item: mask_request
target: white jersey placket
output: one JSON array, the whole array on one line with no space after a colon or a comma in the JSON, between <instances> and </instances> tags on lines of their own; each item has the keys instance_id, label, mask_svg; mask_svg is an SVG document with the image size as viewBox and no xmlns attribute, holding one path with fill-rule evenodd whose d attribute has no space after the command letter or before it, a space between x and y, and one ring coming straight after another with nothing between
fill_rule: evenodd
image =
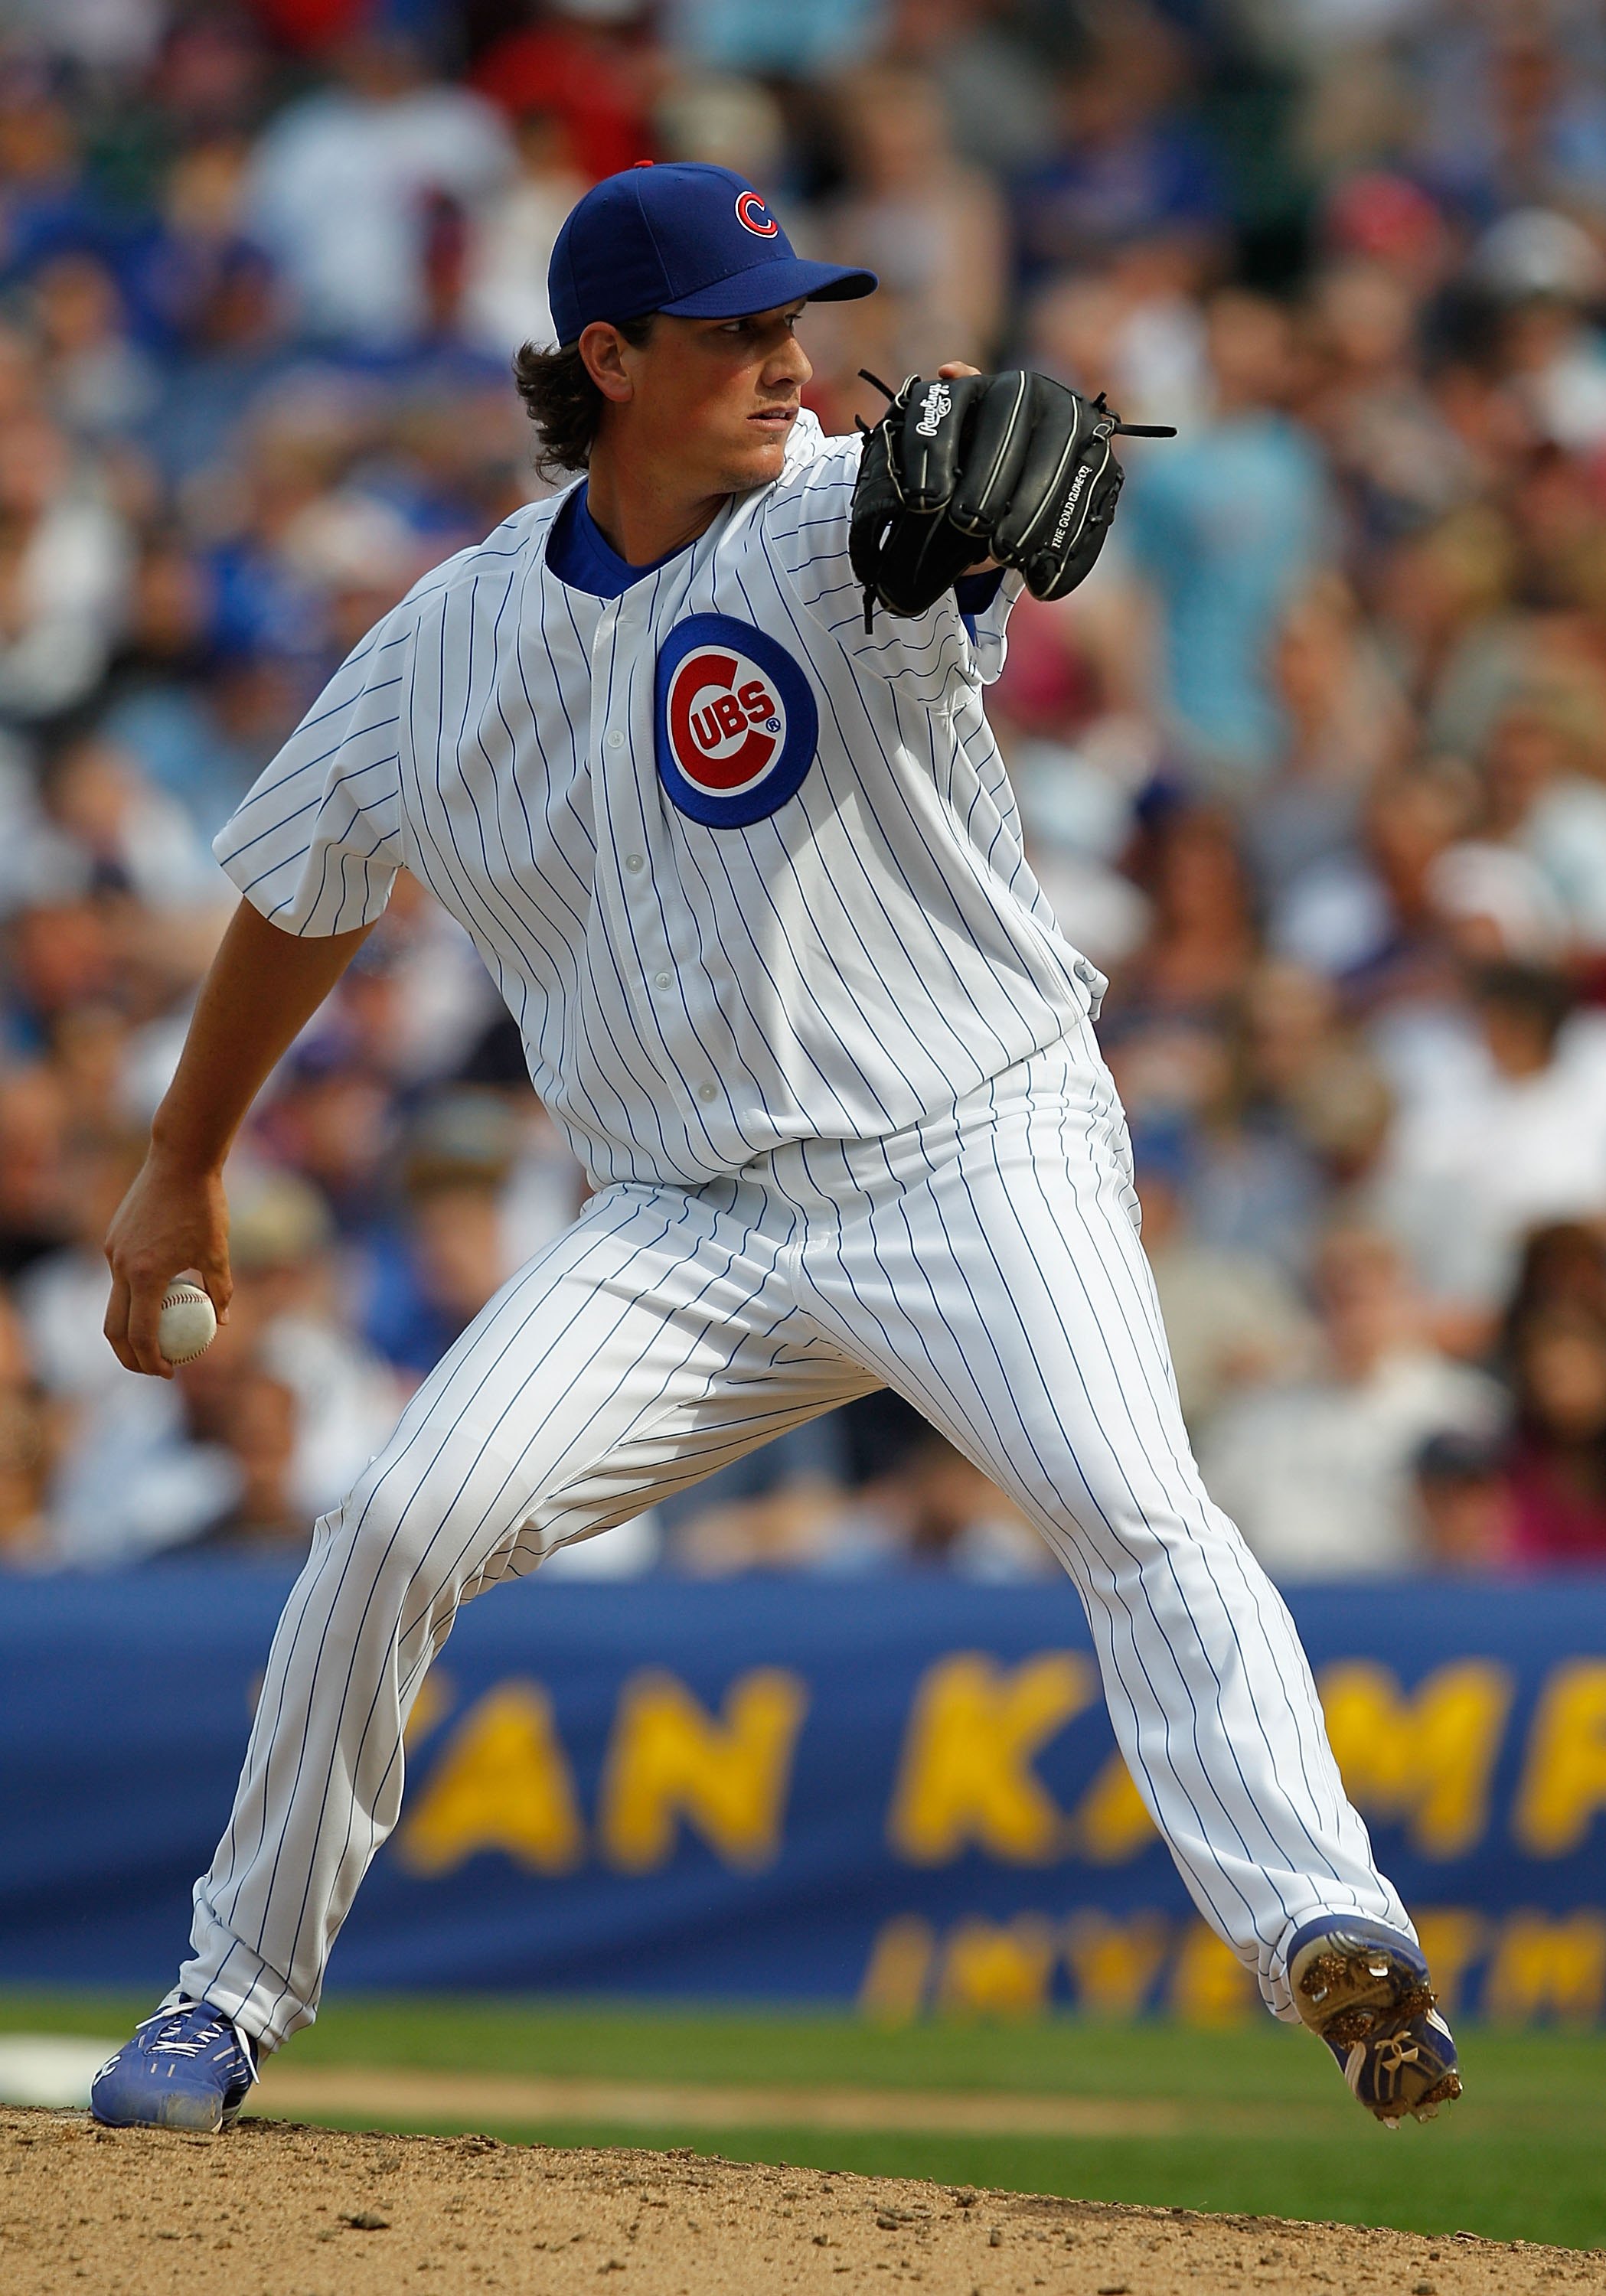
<instances>
[{"instance_id":1,"label":"white jersey placket","mask_svg":"<svg viewBox=\"0 0 1606 2296\"><path fill-rule=\"evenodd\" d=\"M653 607L658 585L648 578L605 604L592 642L591 730L597 837L597 895L607 913L621 978L642 1036L693 1139L713 1140L729 1128L718 1118L730 1113L726 1088L692 1019L687 983L696 976L691 950L676 951L668 936L667 917L688 914L663 901L658 875L675 865L657 800L652 670L657 640Z\"/></svg>"}]
</instances>

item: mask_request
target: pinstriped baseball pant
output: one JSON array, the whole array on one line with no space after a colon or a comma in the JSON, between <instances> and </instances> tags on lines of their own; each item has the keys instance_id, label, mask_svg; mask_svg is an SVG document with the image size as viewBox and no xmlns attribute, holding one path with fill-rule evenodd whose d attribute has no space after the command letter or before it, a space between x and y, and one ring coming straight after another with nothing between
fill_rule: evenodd
<instances>
[{"instance_id":1,"label":"pinstriped baseball pant","mask_svg":"<svg viewBox=\"0 0 1606 2296\"><path fill-rule=\"evenodd\" d=\"M1292 2015L1282 1966L1288 1939L1314 1914L1353 1910L1410 1928L1340 1785L1305 1656L1282 1601L1201 1486L1178 1407L1155 1293L1139 1240L1124 1122L1089 1027L915 1128L872 1143L800 1143L697 1190L629 1184L610 1187L491 1300L412 1399L392 1439L340 1508L324 1518L276 1635L234 1811L210 1870L196 1886L193 1949L177 1989L210 2001L272 2047L314 2016L329 1951L365 1871L399 1815L404 1719L462 1601L533 1568L553 1546L603 1529L828 1407L884 1383L899 1390L1026 1510L1075 1581L1089 1614L1116 1739L1199 1910L1257 1976L1274 2013Z\"/></svg>"}]
</instances>

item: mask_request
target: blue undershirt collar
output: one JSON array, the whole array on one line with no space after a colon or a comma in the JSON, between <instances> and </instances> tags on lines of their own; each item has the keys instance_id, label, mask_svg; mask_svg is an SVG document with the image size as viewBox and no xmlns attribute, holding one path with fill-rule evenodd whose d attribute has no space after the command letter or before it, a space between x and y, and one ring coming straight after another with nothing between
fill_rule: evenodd
<instances>
[{"instance_id":1,"label":"blue undershirt collar","mask_svg":"<svg viewBox=\"0 0 1606 2296\"><path fill-rule=\"evenodd\" d=\"M587 483L583 480L562 505L555 520L548 545L547 563L551 571L569 586L604 599L614 598L694 545L684 545L647 565L634 565L623 559L607 541L589 510Z\"/></svg>"}]
</instances>

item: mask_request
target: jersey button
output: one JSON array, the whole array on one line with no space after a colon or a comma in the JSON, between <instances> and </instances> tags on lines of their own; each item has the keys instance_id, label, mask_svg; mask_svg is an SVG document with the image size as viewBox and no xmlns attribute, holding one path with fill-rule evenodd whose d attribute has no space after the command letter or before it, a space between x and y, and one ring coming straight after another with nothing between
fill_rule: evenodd
<instances>
[{"instance_id":1,"label":"jersey button","mask_svg":"<svg viewBox=\"0 0 1606 2296\"><path fill-rule=\"evenodd\" d=\"M616 727L609 731L606 737L607 744L611 749L618 750L623 746L625 738L623 732Z\"/></svg>"},{"instance_id":2,"label":"jersey button","mask_svg":"<svg viewBox=\"0 0 1606 2296\"><path fill-rule=\"evenodd\" d=\"M704 1082L698 1088L698 1098L706 1103L718 1098L718 1087L713 1082Z\"/></svg>"},{"instance_id":3,"label":"jersey button","mask_svg":"<svg viewBox=\"0 0 1606 2296\"><path fill-rule=\"evenodd\" d=\"M625 866L630 873L639 873L645 866L644 857L638 854L632 854L626 857Z\"/></svg>"},{"instance_id":4,"label":"jersey button","mask_svg":"<svg viewBox=\"0 0 1606 2296\"><path fill-rule=\"evenodd\" d=\"M655 985L659 990L667 990L671 985L671 974L666 972L661 971L654 976Z\"/></svg>"}]
</instances>

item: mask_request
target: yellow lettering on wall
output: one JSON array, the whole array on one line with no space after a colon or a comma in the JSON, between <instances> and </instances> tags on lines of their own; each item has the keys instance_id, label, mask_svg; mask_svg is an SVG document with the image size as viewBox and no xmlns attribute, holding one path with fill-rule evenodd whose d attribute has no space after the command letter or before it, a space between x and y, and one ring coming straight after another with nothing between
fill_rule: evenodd
<instances>
[{"instance_id":1,"label":"yellow lettering on wall","mask_svg":"<svg viewBox=\"0 0 1606 2296\"><path fill-rule=\"evenodd\" d=\"M1547 2015L1567 2022L1591 2023L1599 2017L1606 1990L1606 1919L1595 1912L1580 1912L1555 1923L1536 1913L1517 1914L1508 1922L1492 1960L1482 1998L1485 2015L1503 2022L1525 2023Z\"/></svg>"},{"instance_id":2,"label":"yellow lettering on wall","mask_svg":"<svg viewBox=\"0 0 1606 2296\"><path fill-rule=\"evenodd\" d=\"M1545 1683L1532 1724L1524 1770L1513 1815L1513 1831L1519 1842L1534 1856L1553 1857L1566 1855L1581 1846L1599 1809L1606 1803L1606 1660L1577 1658L1556 1666Z\"/></svg>"},{"instance_id":3,"label":"yellow lettering on wall","mask_svg":"<svg viewBox=\"0 0 1606 2296\"><path fill-rule=\"evenodd\" d=\"M651 1669L631 1677L622 1693L604 1775L598 1824L599 1841L611 1861L626 1871L644 1872L666 1863L675 1849L681 1819L701 1834L725 1863L747 1870L762 1868L778 1856L795 1744L808 1704L805 1686L795 1674L774 1668L758 1668L736 1679L727 1692L721 1718L712 1717L676 1677Z\"/></svg>"},{"instance_id":4,"label":"yellow lettering on wall","mask_svg":"<svg viewBox=\"0 0 1606 2296\"><path fill-rule=\"evenodd\" d=\"M1011 1863L1041 1863L1061 1854L1067 1842L1064 1816L1030 1766L1036 1754L1095 1694L1096 1680L1091 1662L1080 1653L1048 1651L1006 1670L984 1653L958 1652L933 1663L919 1684L907 1731L887 1826L894 1848L914 1864L935 1865L952 1859L972 1843Z\"/></svg>"},{"instance_id":5,"label":"yellow lettering on wall","mask_svg":"<svg viewBox=\"0 0 1606 2296\"><path fill-rule=\"evenodd\" d=\"M1127 1861L1153 1845L1158 1837L1154 1822L1133 1782L1120 1750L1116 1747L1091 1785L1074 1816L1073 1831L1077 1849L1091 1864L1112 1865Z\"/></svg>"},{"instance_id":6,"label":"yellow lettering on wall","mask_svg":"<svg viewBox=\"0 0 1606 2296\"><path fill-rule=\"evenodd\" d=\"M573 1867L583 1855L584 1841L570 1769L554 1726L550 1700L544 1689L532 1682L511 1681L495 1686L468 1710L451 1735L395 1836L397 1855L415 1873L442 1874L480 1851L496 1849L537 1873L557 1874Z\"/></svg>"},{"instance_id":7,"label":"yellow lettering on wall","mask_svg":"<svg viewBox=\"0 0 1606 2296\"><path fill-rule=\"evenodd\" d=\"M900 1915L886 1921L877 1933L860 1990L859 2005L865 2017L882 2024L899 2025L912 2021L921 2011L935 1953L935 1940L930 1923L918 1915Z\"/></svg>"},{"instance_id":8,"label":"yellow lettering on wall","mask_svg":"<svg viewBox=\"0 0 1606 2296\"><path fill-rule=\"evenodd\" d=\"M1201 1922L1188 1927L1181 1941L1171 1986L1171 2005L1175 2013L1190 2025L1217 2028L1239 2023L1248 2017L1259 2003L1258 1988L1253 1972Z\"/></svg>"},{"instance_id":9,"label":"yellow lettering on wall","mask_svg":"<svg viewBox=\"0 0 1606 2296\"><path fill-rule=\"evenodd\" d=\"M939 2006L947 2014L1021 2020L1041 2014L1045 2009L1057 1955L1052 1926L1039 1915L1023 1915L1002 1925L977 1917L957 1923L947 1940L937 1994Z\"/></svg>"},{"instance_id":10,"label":"yellow lettering on wall","mask_svg":"<svg viewBox=\"0 0 1606 2296\"><path fill-rule=\"evenodd\" d=\"M1425 1857L1445 1860L1463 1855L1477 1843L1487 1825L1490 1783L1514 1688L1510 1670L1492 1660L1469 1659L1448 1663L1426 1677L1412 1694L1404 1693L1393 1671L1371 1660L1347 1660L1327 1667L1320 1680L1330 1738L1348 1792L1360 1808L1375 1815L1404 1820L1412 1846Z\"/></svg>"},{"instance_id":11,"label":"yellow lettering on wall","mask_svg":"<svg viewBox=\"0 0 1606 2296\"><path fill-rule=\"evenodd\" d=\"M1430 1968L1438 2006L1448 2016L1453 2016L1461 2005L1467 1972L1481 1955L1488 1939L1486 1918L1471 1909L1449 1907L1412 1910L1419 1938Z\"/></svg>"},{"instance_id":12,"label":"yellow lettering on wall","mask_svg":"<svg viewBox=\"0 0 1606 2296\"><path fill-rule=\"evenodd\" d=\"M1128 2020L1139 2014L1165 1953L1170 1935L1169 1923L1157 1913L1142 1913L1124 1921L1088 1907L1071 1919L1065 1931L1065 1951L1076 1986L1077 2007L1088 2014Z\"/></svg>"}]
</instances>

